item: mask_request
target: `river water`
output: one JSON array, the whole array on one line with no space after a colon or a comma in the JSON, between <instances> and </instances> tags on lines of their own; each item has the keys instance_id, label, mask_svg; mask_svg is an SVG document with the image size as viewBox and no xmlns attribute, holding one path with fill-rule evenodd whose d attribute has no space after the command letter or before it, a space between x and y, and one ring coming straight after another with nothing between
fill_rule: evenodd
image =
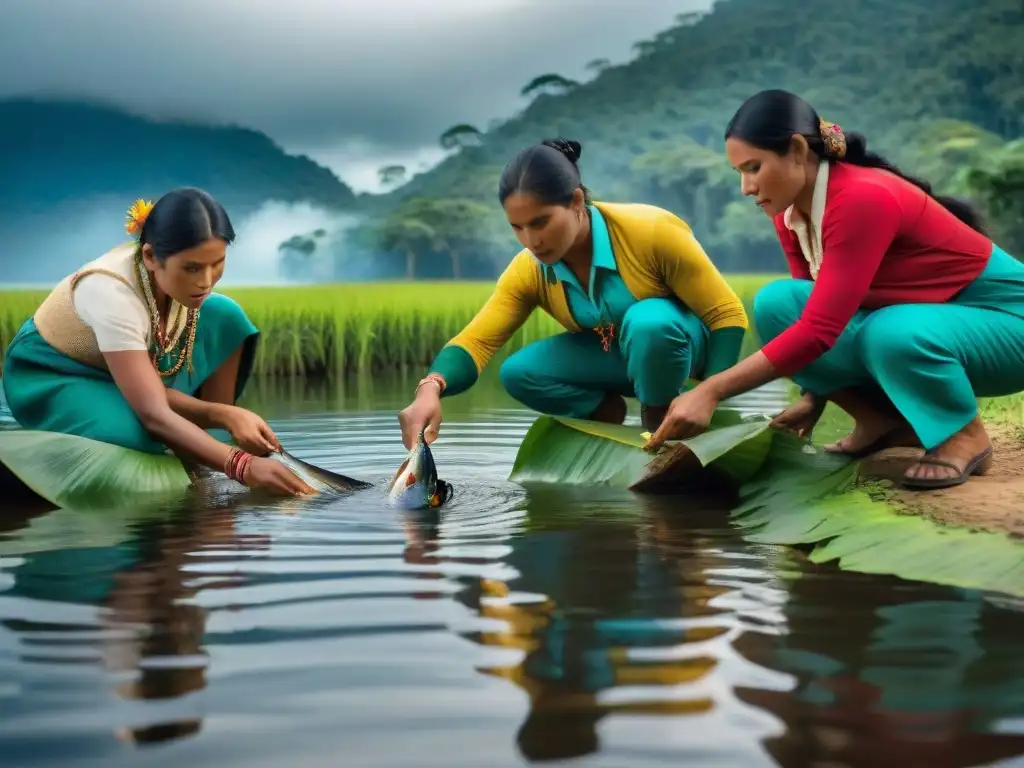
<instances>
[{"instance_id":1,"label":"river water","mask_svg":"<svg viewBox=\"0 0 1024 768\"><path fill-rule=\"evenodd\" d=\"M12 768L63 766L305 766L493 768L534 764L635 768L679 766L923 766L1020 765L1024 761L1024 612L973 593L812 565L795 549L745 543L728 524L726 512L707 500L651 498L592 488L523 489L505 480L532 416L486 382L447 404L442 436L434 449L441 476L455 485L455 496L438 520L405 518L387 505L383 485L404 456L395 417L417 377L394 382L362 381L336 387L258 382L246 396L295 455L378 486L328 504L287 503L175 510L148 517L55 512L33 518L8 508L0 524L0 650L0 765ZM753 410L772 411L782 394L770 391L740 404Z\"/></svg>"}]
</instances>

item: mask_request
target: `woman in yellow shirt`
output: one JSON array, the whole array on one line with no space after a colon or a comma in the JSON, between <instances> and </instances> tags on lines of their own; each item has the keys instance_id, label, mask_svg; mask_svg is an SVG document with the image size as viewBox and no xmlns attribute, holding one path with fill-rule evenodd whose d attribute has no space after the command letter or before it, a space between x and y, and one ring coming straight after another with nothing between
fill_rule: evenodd
<instances>
[{"instance_id":1,"label":"woman in yellow shirt","mask_svg":"<svg viewBox=\"0 0 1024 768\"><path fill-rule=\"evenodd\" d=\"M512 229L523 247L498 279L495 290L473 320L441 350L417 388L414 401L399 416L405 445L410 448L424 426L428 443L436 439L442 416L441 398L469 389L491 358L538 307L554 317L567 331L530 344L507 358L500 370L502 384L517 401L540 413L622 423L626 415L626 396L640 399L643 427L653 431L689 378L702 379L736 364L748 320L741 302L708 257L685 222L667 210L643 204L593 202L582 182L577 162L582 148L575 140L548 140L523 150L506 165L499 180L499 198Z\"/></svg>"}]
</instances>

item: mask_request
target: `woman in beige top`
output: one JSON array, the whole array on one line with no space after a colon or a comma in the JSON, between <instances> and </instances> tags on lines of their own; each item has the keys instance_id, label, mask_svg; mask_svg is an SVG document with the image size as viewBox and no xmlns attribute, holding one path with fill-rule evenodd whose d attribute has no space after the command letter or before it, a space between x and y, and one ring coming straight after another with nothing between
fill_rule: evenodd
<instances>
[{"instance_id":1,"label":"woman in beige top","mask_svg":"<svg viewBox=\"0 0 1024 768\"><path fill-rule=\"evenodd\" d=\"M169 449L246 484L286 494L309 493L313 490L279 462L263 457L280 446L275 435L261 417L234 404L250 375L259 334L237 302L212 290L223 274L227 247L235 235L224 208L207 193L191 187L169 191L153 205L138 201L129 212L127 228L136 240L112 249L59 283L15 336L6 352L2 384L13 418L26 429L72 434L145 452L160 453ZM209 428L225 428L239 448L224 444L207 432Z\"/></svg>"}]
</instances>

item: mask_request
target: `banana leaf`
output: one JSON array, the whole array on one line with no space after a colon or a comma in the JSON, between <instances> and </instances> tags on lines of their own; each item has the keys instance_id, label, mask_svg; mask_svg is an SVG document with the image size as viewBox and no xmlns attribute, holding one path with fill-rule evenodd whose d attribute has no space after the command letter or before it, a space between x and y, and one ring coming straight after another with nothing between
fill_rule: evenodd
<instances>
[{"instance_id":1,"label":"banana leaf","mask_svg":"<svg viewBox=\"0 0 1024 768\"><path fill-rule=\"evenodd\" d=\"M715 468L738 485L739 504L730 511L731 521L747 541L801 547L813 564L833 563L841 570L882 575L1024 598L1024 541L1002 534L940 524L891 503L881 489L859 480L859 462L826 451L788 433L768 428L766 421L741 419L738 414L722 410L716 416L708 433L674 445L685 445L695 461L685 465L686 471ZM636 489L651 472L658 473L657 460L677 449L671 445L654 458L641 450L645 441L639 428L544 416L537 419L523 440L509 479L516 481Z\"/></svg>"},{"instance_id":2,"label":"banana leaf","mask_svg":"<svg viewBox=\"0 0 1024 768\"><path fill-rule=\"evenodd\" d=\"M0 434L0 463L19 482L38 496L57 507L82 509L99 508L111 510L133 508L140 504L161 503L182 497L191 486L191 480L180 460L171 454L149 454L77 436L43 431L19 430L2 430ZM6 497L10 490L0 488L0 494Z\"/></svg>"},{"instance_id":3,"label":"banana leaf","mask_svg":"<svg viewBox=\"0 0 1024 768\"><path fill-rule=\"evenodd\" d=\"M597 485L643 490L680 484L708 468L713 468L718 478L736 487L754 475L767 457L772 438L768 420L762 417L746 418L732 409L720 409L714 416L709 430L693 438L666 443L656 455L643 450L646 439L642 428L546 415L537 418L521 442L509 479L518 483L547 483Z\"/></svg>"},{"instance_id":4,"label":"banana leaf","mask_svg":"<svg viewBox=\"0 0 1024 768\"><path fill-rule=\"evenodd\" d=\"M742 503L731 511L731 518L747 541L809 547L808 559L814 563L834 563L841 569L1024 597L1024 542L1004 534L940 524L919 515L911 514L884 498L871 484L858 483L858 463L825 452L789 434L773 431L771 450L755 478L740 489Z\"/></svg>"}]
</instances>

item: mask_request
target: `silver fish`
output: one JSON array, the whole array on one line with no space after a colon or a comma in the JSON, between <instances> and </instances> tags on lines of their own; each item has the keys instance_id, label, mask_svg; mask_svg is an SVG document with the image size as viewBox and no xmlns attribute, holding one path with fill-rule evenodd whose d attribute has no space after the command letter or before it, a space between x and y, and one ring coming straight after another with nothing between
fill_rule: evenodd
<instances>
[{"instance_id":1,"label":"silver fish","mask_svg":"<svg viewBox=\"0 0 1024 768\"><path fill-rule=\"evenodd\" d=\"M388 498L391 505L409 510L432 508L440 507L451 498L453 491L451 484L438 478L433 457L422 431L417 441L394 475L389 486Z\"/></svg>"},{"instance_id":2,"label":"silver fish","mask_svg":"<svg viewBox=\"0 0 1024 768\"><path fill-rule=\"evenodd\" d=\"M299 459L283 449L278 452L272 452L268 457L281 463L293 472L312 488L320 493L327 492L344 493L371 487L371 483L366 482L335 473L315 466Z\"/></svg>"}]
</instances>

